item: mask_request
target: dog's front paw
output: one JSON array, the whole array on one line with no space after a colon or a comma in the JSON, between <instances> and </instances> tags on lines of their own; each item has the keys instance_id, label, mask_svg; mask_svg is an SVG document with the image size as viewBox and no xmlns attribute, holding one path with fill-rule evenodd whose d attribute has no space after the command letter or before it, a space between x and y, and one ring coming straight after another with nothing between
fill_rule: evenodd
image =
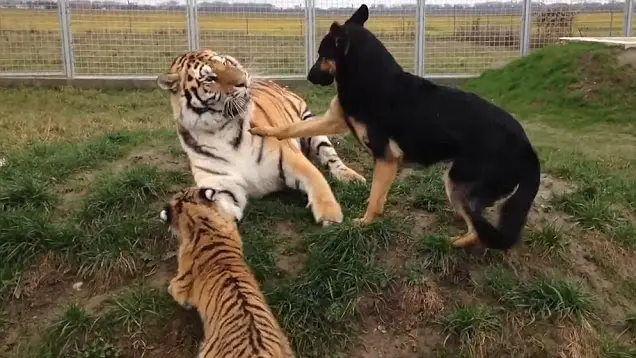
<instances>
[{"instance_id":1,"label":"dog's front paw","mask_svg":"<svg viewBox=\"0 0 636 358\"><path fill-rule=\"evenodd\" d=\"M381 216L381 214L375 213L377 214L372 214L368 212L364 214L364 216L356 218L353 220L355 224L360 225L367 225L373 222L377 217Z\"/></svg>"},{"instance_id":2,"label":"dog's front paw","mask_svg":"<svg viewBox=\"0 0 636 358\"><path fill-rule=\"evenodd\" d=\"M276 136L278 130L274 127L268 126L264 126L262 127L253 127L249 129L249 132L253 135L255 135L265 137L272 137Z\"/></svg>"}]
</instances>

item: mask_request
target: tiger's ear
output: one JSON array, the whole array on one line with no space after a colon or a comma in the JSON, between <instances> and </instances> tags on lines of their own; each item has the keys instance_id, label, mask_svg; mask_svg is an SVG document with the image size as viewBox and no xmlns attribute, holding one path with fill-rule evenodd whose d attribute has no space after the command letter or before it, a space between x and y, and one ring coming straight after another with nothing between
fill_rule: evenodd
<instances>
[{"instance_id":1,"label":"tiger's ear","mask_svg":"<svg viewBox=\"0 0 636 358\"><path fill-rule=\"evenodd\" d=\"M164 73L166 74L162 74L157 77L157 83L160 88L164 90L170 91L174 91L176 88L178 83L179 77L179 75L174 73Z\"/></svg>"},{"instance_id":2,"label":"tiger's ear","mask_svg":"<svg viewBox=\"0 0 636 358\"><path fill-rule=\"evenodd\" d=\"M215 189L205 188L203 189L202 190L202 196L206 199L212 202L215 194Z\"/></svg>"}]
</instances>

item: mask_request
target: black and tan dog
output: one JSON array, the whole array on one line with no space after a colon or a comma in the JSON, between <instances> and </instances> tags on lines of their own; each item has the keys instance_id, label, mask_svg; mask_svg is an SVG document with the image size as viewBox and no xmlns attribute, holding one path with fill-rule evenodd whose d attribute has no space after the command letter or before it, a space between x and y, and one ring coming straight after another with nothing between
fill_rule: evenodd
<instances>
[{"instance_id":1,"label":"black and tan dog","mask_svg":"<svg viewBox=\"0 0 636 358\"><path fill-rule=\"evenodd\" d=\"M522 127L509 113L474 94L436 84L404 71L380 41L363 26L368 18L368 8L363 4L342 26L335 21L319 46L319 58L308 75L309 82L325 86L332 84L335 78L338 94L332 101L329 109L322 117L281 128L252 128L252 134L274 136L280 139L321 134L330 135L351 131L362 145L373 155L375 162L371 191L366 212L359 221L367 223L382 214L388 191L396 176L399 164L404 161L426 166L443 161L452 161L451 169L445 174L444 180L447 198L454 209L465 221L469 231L452 242L455 247L463 247L481 242L490 248L506 250L518 242L540 182L540 165L537 155ZM501 207L499 222L496 228L483 217L483 210L515 191Z\"/></svg>"}]
</instances>

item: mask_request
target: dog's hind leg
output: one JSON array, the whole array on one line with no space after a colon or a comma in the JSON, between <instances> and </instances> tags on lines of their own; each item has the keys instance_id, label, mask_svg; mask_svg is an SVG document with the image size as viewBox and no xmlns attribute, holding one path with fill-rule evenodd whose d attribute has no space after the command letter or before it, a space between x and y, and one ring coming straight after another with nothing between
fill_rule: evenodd
<instances>
[{"instance_id":1,"label":"dog's hind leg","mask_svg":"<svg viewBox=\"0 0 636 358\"><path fill-rule=\"evenodd\" d=\"M444 184L447 197L456 214L463 219L467 227L467 232L463 235L457 236L451 239L453 247L467 247L480 243L479 238L468 215L463 208L467 206L467 192L466 188L454 182L450 177L448 171L444 176Z\"/></svg>"}]
</instances>

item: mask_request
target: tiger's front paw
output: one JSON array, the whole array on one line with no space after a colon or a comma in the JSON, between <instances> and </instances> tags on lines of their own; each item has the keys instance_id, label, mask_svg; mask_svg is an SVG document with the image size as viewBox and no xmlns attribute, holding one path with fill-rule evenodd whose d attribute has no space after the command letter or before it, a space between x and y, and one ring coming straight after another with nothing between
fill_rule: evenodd
<instances>
[{"instance_id":1,"label":"tiger's front paw","mask_svg":"<svg viewBox=\"0 0 636 358\"><path fill-rule=\"evenodd\" d=\"M354 170L350 168L346 167L342 167L335 175L338 180L344 183L351 183L355 182L366 183L366 179L361 175Z\"/></svg>"},{"instance_id":2,"label":"tiger's front paw","mask_svg":"<svg viewBox=\"0 0 636 358\"><path fill-rule=\"evenodd\" d=\"M262 127L253 127L249 129L249 131L252 135L256 135L264 137L276 137L278 131L277 128L269 126L264 126Z\"/></svg>"},{"instance_id":3,"label":"tiger's front paw","mask_svg":"<svg viewBox=\"0 0 636 358\"><path fill-rule=\"evenodd\" d=\"M179 305L187 309L193 308L192 306L187 300L187 296L183 290L183 289L179 287L174 277L170 282L167 289L168 292Z\"/></svg>"},{"instance_id":4,"label":"tiger's front paw","mask_svg":"<svg viewBox=\"0 0 636 358\"><path fill-rule=\"evenodd\" d=\"M318 200L311 204L315 220L317 223L321 223L324 226L328 226L334 223L341 223L343 220L343 215L342 210L338 202L334 200Z\"/></svg>"}]
</instances>

